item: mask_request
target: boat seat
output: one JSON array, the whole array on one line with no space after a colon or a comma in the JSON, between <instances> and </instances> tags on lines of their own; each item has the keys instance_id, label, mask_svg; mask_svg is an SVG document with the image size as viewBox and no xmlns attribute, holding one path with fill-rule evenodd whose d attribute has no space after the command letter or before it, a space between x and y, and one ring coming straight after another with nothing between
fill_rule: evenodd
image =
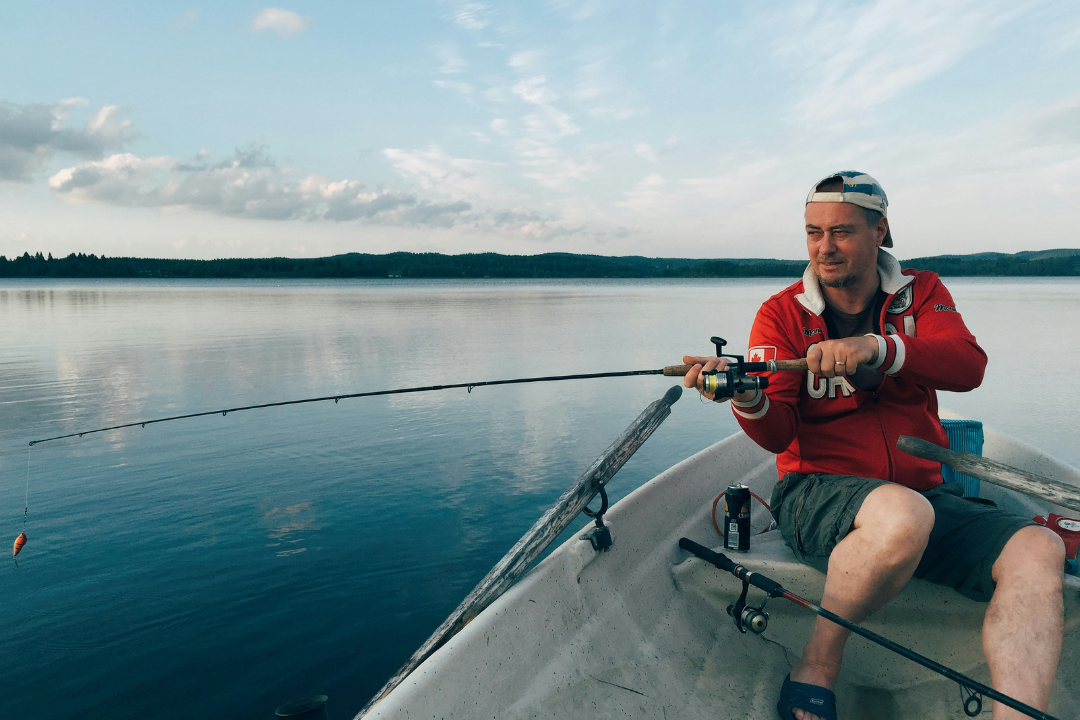
<instances>
[{"instance_id":1,"label":"boat seat","mask_svg":"<svg viewBox=\"0 0 1080 720\"><path fill-rule=\"evenodd\" d=\"M897 597L862 624L867 628L943 664L985 683L990 680L981 646L981 627L987 604L967 599L953 590L914 578ZM734 643L771 642L783 646L792 662L797 661L811 632L816 615L784 599L771 599L766 608L771 617L767 629L761 637L741 636L725 609L738 599L742 585L736 578L693 556L672 568L676 587L686 598L696 622L707 624L710 631ZM940 679L937 674L863 638L852 635L844 655L842 676L855 685L893 692ZM821 600L826 576L798 561L776 530L752 538L750 553L726 553L736 561L781 583L787 589L816 603ZM1065 692L1075 698L1080 692L1080 681L1072 668L1074 650L1080 647L1080 579L1065 575L1066 634L1058 682L1069 685ZM751 587L747 602L760 605L764 592ZM715 549L724 553L720 542Z\"/></svg>"}]
</instances>

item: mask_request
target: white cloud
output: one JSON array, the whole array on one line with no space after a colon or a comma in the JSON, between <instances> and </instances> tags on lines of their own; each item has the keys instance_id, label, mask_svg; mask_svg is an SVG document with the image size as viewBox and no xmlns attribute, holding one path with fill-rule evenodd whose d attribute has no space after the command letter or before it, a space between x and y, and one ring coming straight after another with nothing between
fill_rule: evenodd
<instances>
[{"instance_id":1,"label":"white cloud","mask_svg":"<svg viewBox=\"0 0 1080 720\"><path fill-rule=\"evenodd\" d=\"M59 197L73 201L95 202L128 207L150 207L165 210L193 210L234 217L270 220L319 220L336 221L363 220L384 224L449 226L472 207L466 202L434 203L421 200L413 194L380 190L366 191L361 183L349 180L331 181L321 176L278 168L262 147L252 146L215 165L200 159L190 164L169 156L141 157L128 153L116 154L99 161L86 161L60 171L50 178L49 187Z\"/></svg>"},{"instance_id":2,"label":"white cloud","mask_svg":"<svg viewBox=\"0 0 1080 720\"><path fill-rule=\"evenodd\" d=\"M309 16L302 16L295 12L275 7L267 7L258 12L251 21L251 30L256 31L270 31L282 35L289 35L302 33L310 27L312 20Z\"/></svg>"},{"instance_id":3,"label":"white cloud","mask_svg":"<svg viewBox=\"0 0 1080 720\"><path fill-rule=\"evenodd\" d=\"M197 10L193 9L189 9L174 20L174 24L177 28L184 29L191 27L199 19L199 14Z\"/></svg>"},{"instance_id":4,"label":"white cloud","mask_svg":"<svg viewBox=\"0 0 1080 720\"><path fill-rule=\"evenodd\" d=\"M434 48L434 52L440 64L439 72L445 74L455 74L460 73L466 69L467 64L454 46L446 45Z\"/></svg>"},{"instance_id":5,"label":"white cloud","mask_svg":"<svg viewBox=\"0 0 1080 720\"><path fill-rule=\"evenodd\" d=\"M452 157L436 144L432 144L426 149L408 151L392 148L384 149L383 155L401 175L415 181L423 188L454 198L483 198L488 200L505 195L495 174L500 165L482 160Z\"/></svg>"},{"instance_id":6,"label":"white cloud","mask_svg":"<svg viewBox=\"0 0 1080 720\"><path fill-rule=\"evenodd\" d=\"M638 213L644 213L655 215L675 212L678 205L683 199L679 194L668 191L668 184L665 178L658 174L654 173L642 179L633 189L624 192L625 200L616 203L617 206L624 207Z\"/></svg>"},{"instance_id":7,"label":"white cloud","mask_svg":"<svg viewBox=\"0 0 1080 720\"><path fill-rule=\"evenodd\" d=\"M65 153L84 158L98 158L108 151L118 149L138 136L129 121L122 119L120 108L107 104L91 114L82 126L75 125L72 118L78 110L89 105L85 98L71 98L52 105L38 104L21 105L8 102L0 102L0 180L28 182L41 172L56 154Z\"/></svg>"},{"instance_id":8,"label":"white cloud","mask_svg":"<svg viewBox=\"0 0 1080 720\"><path fill-rule=\"evenodd\" d=\"M553 9L564 13L572 20L578 22L590 19L596 15L604 8L605 4L602 0L547 0L546 4Z\"/></svg>"},{"instance_id":9,"label":"white cloud","mask_svg":"<svg viewBox=\"0 0 1080 720\"><path fill-rule=\"evenodd\" d=\"M1059 54L1063 54L1080 47L1080 24L1074 24L1073 26L1064 28L1058 27L1054 27L1046 44L1048 48L1052 53Z\"/></svg>"},{"instance_id":10,"label":"white cloud","mask_svg":"<svg viewBox=\"0 0 1080 720\"><path fill-rule=\"evenodd\" d=\"M543 54L539 50L520 51L513 54L508 61L508 66L518 70L529 70L537 67Z\"/></svg>"},{"instance_id":11,"label":"white cloud","mask_svg":"<svg viewBox=\"0 0 1080 720\"><path fill-rule=\"evenodd\" d=\"M538 105L545 105L554 102L559 96L546 86L546 77L539 75L520 79L512 88L512 92L527 103Z\"/></svg>"},{"instance_id":12,"label":"white cloud","mask_svg":"<svg viewBox=\"0 0 1080 720\"><path fill-rule=\"evenodd\" d=\"M1024 9L1021 5L1003 0L958 0L943 3L938 0L877 0L859 7L828 5L809 0L768 14L762 21L783 28L773 45L773 56L790 68L806 92L795 107L795 117L802 123L819 125L827 121L834 127L846 127L862 121L865 111L891 99L911 87L941 74L975 49L991 41L998 31Z\"/></svg>"},{"instance_id":13,"label":"white cloud","mask_svg":"<svg viewBox=\"0 0 1080 720\"><path fill-rule=\"evenodd\" d=\"M438 80L433 80L433 85L438 88L443 89L457 91L467 99L471 99L473 97L475 90L472 85L466 82L458 82Z\"/></svg>"},{"instance_id":14,"label":"white cloud","mask_svg":"<svg viewBox=\"0 0 1080 720\"><path fill-rule=\"evenodd\" d=\"M482 3L474 2L456 2L451 11L451 18L462 29L474 31L483 29L490 22L491 9Z\"/></svg>"},{"instance_id":15,"label":"white cloud","mask_svg":"<svg viewBox=\"0 0 1080 720\"><path fill-rule=\"evenodd\" d=\"M645 143L638 143L634 145L634 151L636 155L650 162L656 162L663 156L673 153L678 147L678 141L673 138L668 140L659 146L655 146Z\"/></svg>"}]
</instances>

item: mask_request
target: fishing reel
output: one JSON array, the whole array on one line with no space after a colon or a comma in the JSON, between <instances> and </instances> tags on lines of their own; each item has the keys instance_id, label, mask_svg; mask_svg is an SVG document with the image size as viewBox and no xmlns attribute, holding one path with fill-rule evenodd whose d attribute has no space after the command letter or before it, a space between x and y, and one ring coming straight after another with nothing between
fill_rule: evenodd
<instances>
[{"instance_id":1,"label":"fishing reel","mask_svg":"<svg viewBox=\"0 0 1080 720\"><path fill-rule=\"evenodd\" d=\"M724 354L723 347L728 343L722 338L714 336L710 340L715 344L717 357L732 360L726 370L707 370L702 373L702 389L704 393L713 394L714 399L731 398L737 392L758 390L768 387L769 382L767 377L763 377L748 375L747 363L742 355Z\"/></svg>"},{"instance_id":2,"label":"fishing reel","mask_svg":"<svg viewBox=\"0 0 1080 720\"><path fill-rule=\"evenodd\" d=\"M748 632L759 635L767 629L768 623L770 617L764 608L771 596L767 595L765 599L759 607L749 606L746 602L749 585L748 581L742 580L742 591L740 596L734 605L730 605L726 608L727 614L732 617L736 626L740 632L744 634Z\"/></svg>"}]
</instances>

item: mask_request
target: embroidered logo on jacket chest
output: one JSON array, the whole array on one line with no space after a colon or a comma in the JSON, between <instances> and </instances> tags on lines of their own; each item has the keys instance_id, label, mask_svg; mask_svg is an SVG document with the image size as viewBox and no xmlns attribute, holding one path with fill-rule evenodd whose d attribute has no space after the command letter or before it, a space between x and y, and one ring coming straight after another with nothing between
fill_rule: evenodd
<instances>
[{"instance_id":1,"label":"embroidered logo on jacket chest","mask_svg":"<svg viewBox=\"0 0 1080 720\"><path fill-rule=\"evenodd\" d=\"M889 305L886 312L889 314L899 315L911 307L913 300L913 288L910 283L902 289L893 299Z\"/></svg>"}]
</instances>

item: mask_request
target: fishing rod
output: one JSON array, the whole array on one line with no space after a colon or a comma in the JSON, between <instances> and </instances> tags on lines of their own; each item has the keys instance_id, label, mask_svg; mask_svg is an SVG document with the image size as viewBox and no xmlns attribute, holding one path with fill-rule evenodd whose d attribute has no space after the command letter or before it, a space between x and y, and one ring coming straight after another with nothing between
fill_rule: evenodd
<instances>
[{"instance_id":1,"label":"fishing rod","mask_svg":"<svg viewBox=\"0 0 1080 720\"><path fill-rule=\"evenodd\" d=\"M769 598L784 598L836 624L959 684L962 690L968 693L964 702L964 713L970 717L976 717L982 710L982 696L988 697L1037 720L1058 720L1052 716L998 691L971 678L845 619L787 590L774 580L750 570L727 557L685 537L679 539L679 547L741 580L744 585L739 600L727 609L740 632L762 633L767 627L769 616L763 609ZM746 596L750 584L768 593L766 600L757 608L746 605Z\"/></svg>"},{"instance_id":2,"label":"fishing rod","mask_svg":"<svg viewBox=\"0 0 1080 720\"><path fill-rule=\"evenodd\" d=\"M586 379L655 375L683 377L691 369L691 365L675 365L658 369L548 376L437 385L332 395L256 404L190 413L131 422L59 435L30 441L29 447L48 442L116 430L186 419L251 410L306 404L332 400L336 403L345 399L424 392L465 388L470 393L475 387ZM711 340L716 346L718 356L731 360L726 370L713 370L704 372L703 387L720 398L732 397L736 392L768 387L768 377L747 375L755 372L806 371L806 360L746 362L742 356L722 354L722 350L727 341L714 336Z\"/></svg>"}]
</instances>

